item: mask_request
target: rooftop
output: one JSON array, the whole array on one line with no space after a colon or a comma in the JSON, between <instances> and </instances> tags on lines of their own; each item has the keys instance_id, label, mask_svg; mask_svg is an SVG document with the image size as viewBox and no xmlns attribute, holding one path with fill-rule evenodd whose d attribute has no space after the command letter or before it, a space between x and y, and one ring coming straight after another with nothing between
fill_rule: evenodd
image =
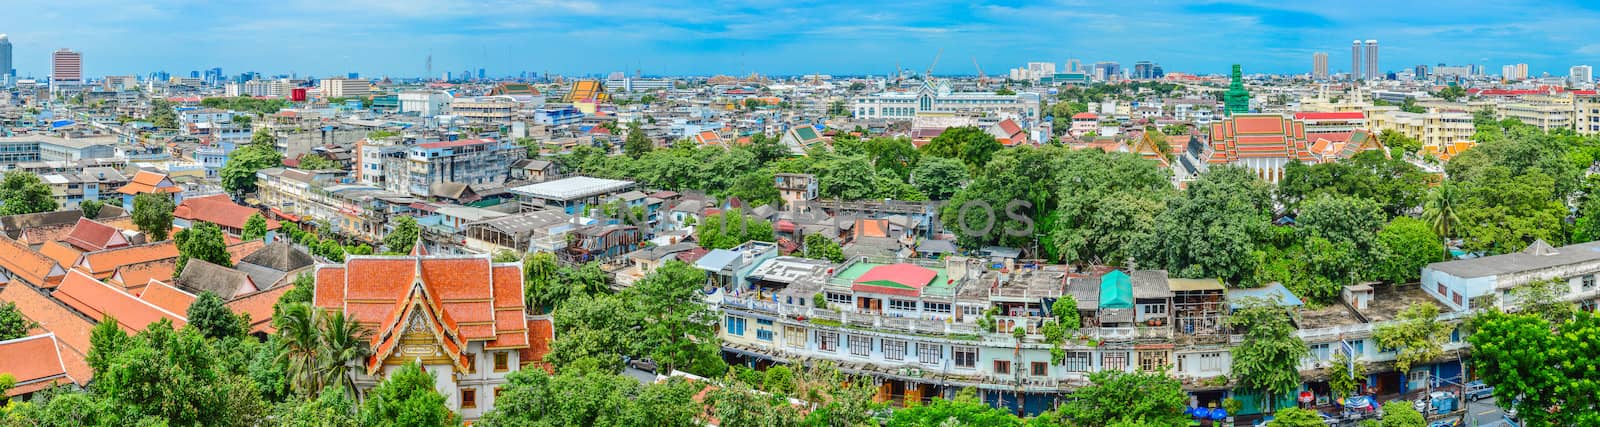
<instances>
[{"instance_id":1,"label":"rooftop","mask_svg":"<svg viewBox=\"0 0 1600 427\"><path fill-rule=\"evenodd\" d=\"M1542 269L1574 263L1600 260L1600 241L1553 248L1541 240L1519 252L1469 259L1431 263L1425 268L1442 272L1461 278L1471 278L1492 276L1509 273Z\"/></svg>"},{"instance_id":2,"label":"rooftop","mask_svg":"<svg viewBox=\"0 0 1600 427\"><path fill-rule=\"evenodd\" d=\"M620 191L632 187L635 183L630 181L607 179L582 176L568 178L515 187L509 190L515 194L549 200L566 201Z\"/></svg>"}]
</instances>

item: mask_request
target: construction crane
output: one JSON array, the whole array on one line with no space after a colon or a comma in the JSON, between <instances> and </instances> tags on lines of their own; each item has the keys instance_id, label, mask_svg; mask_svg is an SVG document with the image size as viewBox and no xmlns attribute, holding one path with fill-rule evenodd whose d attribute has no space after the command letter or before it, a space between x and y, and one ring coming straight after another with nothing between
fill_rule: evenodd
<instances>
[{"instance_id":1,"label":"construction crane","mask_svg":"<svg viewBox=\"0 0 1600 427\"><path fill-rule=\"evenodd\" d=\"M924 75L924 80L931 80L931 74L934 69L938 63L942 55L944 49L942 47L936 55L933 61L928 68Z\"/></svg>"},{"instance_id":2,"label":"construction crane","mask_svg":"<svg viewBox=\"0 0 1600 427\"><path fill-rule=\"evenodd\" d=\"M978 84L979 88L983 88L987 86L988 79L975 57L976 56L972 56L972 61L978 73Z\"/></svg>"}]
</instances>

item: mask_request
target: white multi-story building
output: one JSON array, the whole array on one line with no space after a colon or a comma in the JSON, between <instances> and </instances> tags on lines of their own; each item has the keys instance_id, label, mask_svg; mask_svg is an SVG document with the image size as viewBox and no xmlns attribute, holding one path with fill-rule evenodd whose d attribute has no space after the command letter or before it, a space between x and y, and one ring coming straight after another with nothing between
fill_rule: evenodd
<instances>
[{"instance_id":1,"label":"white multi-story building","mask_svg":"<svg viewBox=\"0 0 1600 427\"><path fill-rule=\"evenodd\" d=\"M439 91L423 90L401 92L398 96L400 104L400 113L405 114L414 114L424 117L430 117L448 113L451 102L451 96Z\"/></svg>"},{"instance_id":2,"label":"white multi-story building","mask_svg":"<svg viewBox=\"0 0 1600 427\"><path fill-rule=\"evenodd\" d=\"M1575 85L1583 85L1593 83L1593 76L1592 67L1588 65L1577 65L1570 67L1568 79L1569 83Z\"/></svg>"},{"instance_id":3,"label":"white multi-story building","mask_svg":"<svg viewBox=\"0 0 1600 427\"><path fill-rule=\"evenodd\" d=\"M988 116L1004 116L1031 119L1039 118L1040 95L1036 93L1022 92L1011 95L1004 95L993 92L953 92L947 82L941 81L937 83L925 83L915 92L885 92L857 97L852 100L852 109L855 118L870 119L893 119L910 120L920 113L938 112L943 113L957 112L978 113Z\"/></svg>"},{"instance_id":4,"label":"white multi-story building","mask_svg":"<svg viewBox=\"0 0 1600 427\"><path fill-rule=\"evenodd\" d=\"M245 82L242 86L241 91L243 96L262 97L283 97L289 94L289 83L285 80L264 80L256 79Z\"/></svg>"},{"instance_id":5,"label":"white multi-story building","mask_svg":"<svg viewBox=\"0 0 1600 427\"><path fill-rule=\"evenodd\" d=\"M363 98L370 95L370 83L365 80L340 78L329 78L321 80L321 92L324 97L331 98Z\"/></svg>"}]
</instances>

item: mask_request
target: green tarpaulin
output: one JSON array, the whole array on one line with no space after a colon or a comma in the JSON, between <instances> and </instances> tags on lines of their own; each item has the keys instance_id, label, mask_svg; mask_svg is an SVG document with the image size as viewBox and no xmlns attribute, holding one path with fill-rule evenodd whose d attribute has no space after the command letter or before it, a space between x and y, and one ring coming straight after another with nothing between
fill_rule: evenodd
<instances>
[{"instance_id":1,"label":"green tarpaulin","mask_svg":"<svg viewBox=\"0 0 1600 427\"><path fill-rule=\"evenodd\" d=\"M1132 286L1130 277L1125 273L1119 270L1114 270L1102 276L1099 299L1099 309L1129 309L1133 308Z\"/></svg>"}]
</instances>

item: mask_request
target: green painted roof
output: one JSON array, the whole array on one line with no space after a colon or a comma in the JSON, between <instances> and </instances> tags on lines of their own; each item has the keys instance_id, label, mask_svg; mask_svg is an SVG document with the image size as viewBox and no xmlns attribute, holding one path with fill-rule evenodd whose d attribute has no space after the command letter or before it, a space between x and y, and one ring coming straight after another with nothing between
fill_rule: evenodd
<instances>
[{"instance_id":1,"label":"green painted roof","mask_svg":"<svg viewBox=\"0 0 1600 427\"><path fill-rule=\"evenodd\" d=\"M1131 279L1127 274L1119 270L1114 270L1102 276L1099 300L1099 309L1133 309L1133 301Z\"/></svg>"},{"instance_id":2,"label":"green painted roof","mask_svg":"<svg viewBox=\"0 0 1600 427\"><path fill-rule=\"evenodd\" d=\"M807 141L819 138L819 136L815 130L815 129L809 126L795 128L798 137L803 141Z\"/></svg>"}]
</instances>

